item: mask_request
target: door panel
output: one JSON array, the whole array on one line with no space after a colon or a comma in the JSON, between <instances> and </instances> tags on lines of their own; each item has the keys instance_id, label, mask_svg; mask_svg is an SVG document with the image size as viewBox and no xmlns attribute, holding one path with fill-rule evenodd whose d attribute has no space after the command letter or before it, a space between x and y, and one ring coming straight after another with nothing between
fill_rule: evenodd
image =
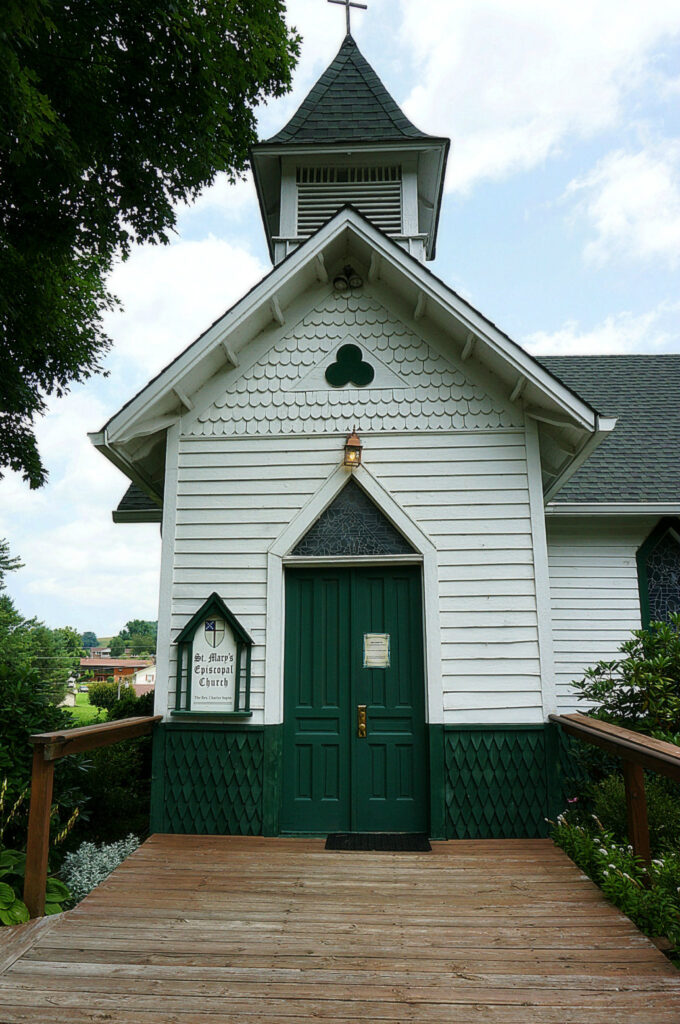
<instances>
[{"instance_id":1,"label":"door panel","mask_svg":"<svg viewBox=\"0 0 680 1024\"><path fill-rule=\"evenodd\" d=\"M353 733L352 781L353 829L357 831L427 831L427 791L424 713L424 686L420 574L416 567L354 570L351 586L353 685L355 702L367 704L367 738L360 739ZM363 637L365 633L387 633L390 638L390 663L388 668L363 668Z\"/></svg>"},{"instance_id":2,"label":"door panel","mask_svg":"<svg viewBox=\"0 0 680 1024\"><path fill-rule=\"evenodd\" d=\"M286 572L286 597L283 794L281 824L283 831L427 831L427 786L420 570L414 567L378 569L295 570ZM390 637L390 663L388 668L363 668L364 633L387 633ZM363 740L357 736L358 705L367 705L367 735Z\"/></svg>"},{"instance_id":3,"label":"door panel","mask_svg":"<svg viewBox=\"0 0 680 1024\"><path fill-rule=\"evenodd\" d=\"M288 831L342 831L348 828L350 781L350 767L347 752L349 737L347 710L349 698L349 577L345 574L315 572L311 573L289 573L286 579L284 761L282 815L282 827Z\"/></svg>"}]
</instances>

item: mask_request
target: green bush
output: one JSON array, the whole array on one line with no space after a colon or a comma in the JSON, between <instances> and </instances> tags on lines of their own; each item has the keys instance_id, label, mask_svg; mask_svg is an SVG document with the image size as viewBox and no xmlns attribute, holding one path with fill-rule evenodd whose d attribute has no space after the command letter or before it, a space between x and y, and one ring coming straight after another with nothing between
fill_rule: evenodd
<instances>
[{"instance_id":1,"label":"green bush","mask_svg":"<svg viewBox=\"0 0 680 1024\"><path fill-rule=\"evenodd\" d=\"M552 832L553 841L602 889L604 896L622 911L648 936L667 936L676 951L680 951L680 859L677 854L670 854L653 861L647 878L644 866L633 854L631 847L617 842L613 834L596 821L589 826L573 822L569 814L562 814Z\"/></svg>"},{"instance_id":2,"label":"green bush","mask_svg":"<svg viewBox=\"0 0 680 1024\"><path fill-rule=\"evenodd\" d=\"M94 682L89 684L88 689L88 699L90 704L108 712L118 700L118 688L117 684L105 682Z\"/></svg>"},{"instance_id":3,"label":"green bush","mask_svg":"<svg viewBox=\"0 0 680 1024\"><path fill-rule=\"evenodd\" d=\"M678 785L653 773L647 773L645 780L651 848L654 854L680 847L680 793ZM627 842L627 814L624 782L621 775L615 773L606 777L591 788L591 803L593 812L606 830L612 833L619 842Z\"/></svg>"},{"instance_id":4,"label":"green bush","mask_svg":"<svg viewBox=\"0 0 680 1024\"><path fill-rule=\"evenodd\" d=\"M121 699L114 704L109 712L109 720L117 720L132 717L152 716L154 712L154 695L153 690L147 693L137 697L133 689L129 689L121 691Z\"/></svg>"},{"instance_id":5,"label":"green bush","mask_svg":"<svg viewBox=\"0 0 680 1024\"><path fill-rule=\"evenodd\" d=\"M89 818L87 830L79 833L96 842L112 843L121 840L131 832L141 836L148 833L150 802L151 758L151 741L148 736L93 751L87 764L87 772L83 780L83 787L88 797ZM121 699L113 702L108 711L110 721L153 714L153 692L137 697L132 688L121 689Z\"/></svg>"},{"instance_id":6,"label":"green bush","mask_svg":"<svg viewBox=\"0 0 680 1024\"><path fill-rule=\"evenodd\" d=\"M586 671L584 678L575 684L580 699L595 705L599 716L618 724L650 734L658 732L676 734L680 733L680 612L670 615L668 622L652 622L647 629L633 631L631 639L621 645L620 652L624 657L611 662L601 662Z\"/></svg>"},{"instance_id":7,"label":"green bush","mask_svg":"<svg viewBox=\"0 0 680 1024\"><path fill-rule=\"evenodd\" d=\"M82 843L77 850L67 855L64 861L63 872L74 899L80 901L99 884L127 857L139 847L139 841L136 836L129 834L125 839L109 844L96 845L90 842Z\"/></svg>"},{"instance_id":8,"label":"green bush","mask_svg":"<svg viewBox=\"0 0 680 1024\"><path fill-rule=\"evenodd\" d=\"M30 787L32 770L32 748L28 740L31 734L68 729L74 725L71 715L67 710L55 706L52 702L51 685L43 685L36 672L29 672L24 676L0 675L0 778L6 779L5 798L7 804L13 804L23 794L27 795ZM84 799L81 783L80 758L69 757L57 762L55 768L52 827L53 834L59 832L77 807L81 807ZM6 825L5 840L9 846L24 847L26 839L28 801L24 800L19 810Z\"/></svg>"},{"instance_id":9,"label":"green bush","mask_svg":"<svg viewBox=\"0 0 680 1024\"><path fill-rule=\"evenodd\" d=\"M26 855L18 851L0 847L0 925L9 926L24 923L29 920L29 912L22 899L25 873ZM45 916L60 913L71 900L71 892L65 884L56 878L48 877L46 881L45 902Z\"/></svg>"}]
</instances>

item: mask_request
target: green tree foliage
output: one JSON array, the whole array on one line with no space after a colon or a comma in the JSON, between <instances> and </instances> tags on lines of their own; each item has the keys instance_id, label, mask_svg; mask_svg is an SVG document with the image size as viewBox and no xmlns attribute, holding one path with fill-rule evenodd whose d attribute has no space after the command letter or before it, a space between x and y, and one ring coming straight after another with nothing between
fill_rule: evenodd
<instances>
[{"instance_id":1,"label":"green tree foliage","mask_svg":"<svg viewBox=\"0 0 680 1024\"><path fill-rule=\"evenodd\" d=\"M7 594L0 594L0 779L7 779L6 805L14 804L29 789L33 754L27 738L33 733L69 728L72 724L71 714L56 705L63 695L66 682L80 656L80 636L72 629L52 630L35 620L27 620L20 614ZM55 806L54 827L57 831L70 816L82 797L78 790L76 768L63 762L57 765L55 773ZM25 840L25 800L20 813L7 826L7 843L20 846ZM5 562L17 562L10 558L5 544L4 552Z\"/></svg>"},{"instance_id":2,"label":"green tree foliage","mask_svg":"<svg viewBox=\"0 0 680 1024\"><path fill-rule=\"evenodd\" d=\"M118 685L114 683L104 682L95 682L88 685L88 697L89 703L103 711L109 711L118 700Z\"/></svg>"},{"instance_id":3,"label":"green tree foliage","mask_svg":"<svg viewBox=\"0 0 680 1024\"><path fill-rule=\"evenodd\" d=\"M652 622L647 629L633 631L631 638L620 646L621 658L611 662L601 662L587 670L583 679L575 683L580 699L594 704L600 716L626 727L649 733L680 734L680 612L670 616L668 622Z\"/></svg>"},{"instance_id":4,"label":"green tree foliage","mask_svg":"<svg viewBox=\"0 0 680 1024\"><path fill-rule=\"evenodd\" d=\"M11 572L23 567L19 559L10 555L9 544L5 539L0 539L0 591L5 590L5 577L7 573Z\"/></svg>"},{"instance_id":5,"label":"green tree foliage","mask_svg":"<svg viewBox=\"0 0 680 1024\"><path fill-rule=\"evenodd\" d=\"M68 679L76 672L81 654L80 637L77 632L67 627L63 629L50 629L35 619L27 620L21 615L8 595L0 593L0 679L24 678L33 673L39 677L41 686L50 699L57 702L63 699Z\"/></svg>"},{"instance_id":6,"label":"green tree foliage","mask_svg":"<svg viewBox=\"0 0 680 1024\"><path fill-rule=\"evenodd\" d=\"M116 636L111 640L110 647L110 653L112 658L119 658L123 656L125 652L125 643L120 636Z\"/></svg>"},{"instance_id":7,"label":"green tree foliage","mask_svg":"<svg viewBox=\"0 0 680 1024\"><path fill-rule=\"evenodd\" d=\"M104 282L117 254L127 255L133 242L166 242L175 222L174 205L194 198L221 170L233 177L244 170L256 135L253 109L261 101L288 91L300 40L284 23L285 0L79 0L65 5L46 0L3 0L0 39L0 411L0 467L20 471L33 488L45 482L45 472L37 448L33 425L50 395L63 395L73 381L81 381L101 370L101 359L109 344L102 327L102 316L115 303Z\"/></svg>"},{"instance_id":8,"label":"green tree foliage","mask_svg":"<svg viewBox=\"0 0 680 1024\"><path fill-rule=\"evenodd\" d=\"M82 634L81 641L82 648L89 649L98 645L98 641L97 637L95 633L91 631L87 631Z\"/></svg>"},{"instance_id":9,"label":"green tree foliage","mask_svg":"<svg viewBox=\"0 0 680 1024\"><path fill-rule=\"evenodd\" d=\"M122 657L126 649L130 651L132 657L149 657L156 653L157 633L157 621L133 619L127 622L125 627L119 631L118 635L110 640L111 657Z\"/></svg>"},{"instance_id":10,"label":"green tree foliage","mask_svg":"<svg viewBox=\"0 0 680 1024\"><path fill-rule=\"evenodd\" d=\"M141 737L92 752L83 786L88 796L89 819L87 825L87 837L100 842L109 842L123 839L131 830L139 834L145 833L149 825L151 774L151 737ZM89 688L96 691L94 703L101 707L106 707L110 721L153 714L153 692L137 697L132 688L121 688L121 697L117 699L117 685L98 684ZM109 691L102 691L108 685Z\"/></svg>"}]
</instances>

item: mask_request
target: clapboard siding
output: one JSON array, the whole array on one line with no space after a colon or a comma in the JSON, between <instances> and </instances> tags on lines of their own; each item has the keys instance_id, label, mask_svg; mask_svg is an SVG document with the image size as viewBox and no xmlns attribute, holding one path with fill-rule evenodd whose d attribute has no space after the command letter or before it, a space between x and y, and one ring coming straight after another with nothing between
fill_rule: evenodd
<instances>
[{"instance_id":1,"label":"clapboard siding","mask_svg":"<svg viewBox=\"0 0 680 1024\"><path fill-rule=\"evenodd\" d=\"M636 559L636 552L654 523L647 519L549 518L547 525L553 631L559 707L561 711L584 710L575 697L571 681L582 678L585 668L601 660L614 659L622 642L641 624Z\"/></svg>"},{"instance_id":2,"label":"clapboard siding","mask_svg":"<svg viewBox=\"0 0 680 1024\"><path fill-rule=\"evenodd\" d=\"M433 541L438 551L440 617L445 719L449 722L528 722L541 720L541 687L529 496L523 431L510 430L404 435L362 434L366 462L372 474ZM252 673L252 705L258 722L263 711L268 549L339 464L344 437L316 435L312 437L184 437L180 441L171 627L176 634L212 590L217 590L256 641Z\"/></svg>"}]
</instances>

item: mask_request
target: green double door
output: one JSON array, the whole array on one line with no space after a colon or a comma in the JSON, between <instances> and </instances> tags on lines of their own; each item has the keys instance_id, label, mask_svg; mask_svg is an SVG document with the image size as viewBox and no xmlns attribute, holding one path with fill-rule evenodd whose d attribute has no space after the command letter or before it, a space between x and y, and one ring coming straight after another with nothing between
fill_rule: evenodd
<instances>
[{"instance_id":1,"label":"green double door","mask_svg":"<svg viewBox=\"0 0 680 1024\"><path fill-rule=\"evenodd\" d=\"M406 567L287 570L284 688L283 788L280 828L285 832L428 832L428 815L421 580L419 567Z\"/></svg>"}]
</instances>

